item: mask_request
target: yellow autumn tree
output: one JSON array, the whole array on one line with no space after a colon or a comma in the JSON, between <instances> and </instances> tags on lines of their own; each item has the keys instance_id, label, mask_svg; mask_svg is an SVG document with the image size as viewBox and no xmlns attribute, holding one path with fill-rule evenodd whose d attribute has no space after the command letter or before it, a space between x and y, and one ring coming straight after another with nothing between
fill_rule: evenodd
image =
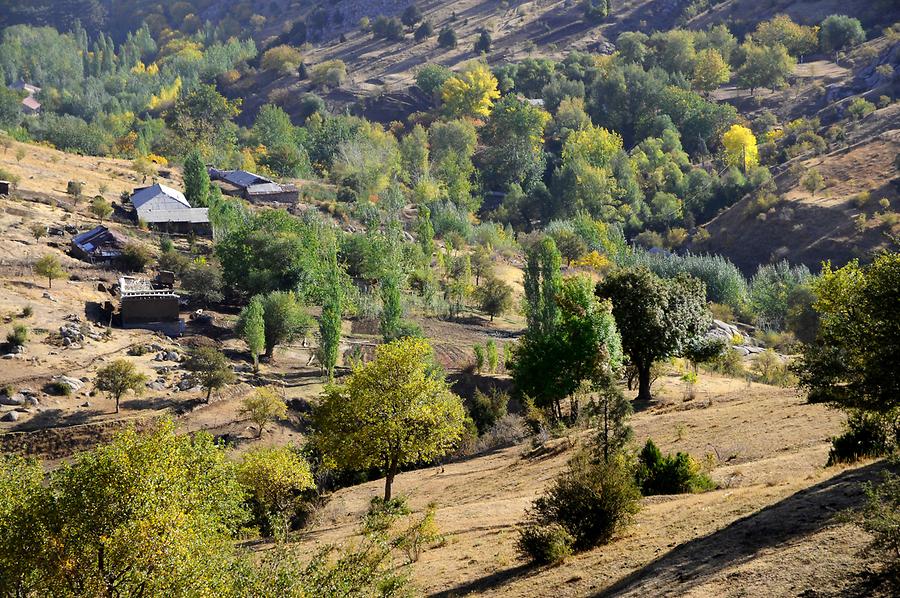
<instances>
[{"instance_id":1,"label":"yellow autumn tree","mask_svg":"<svg viewBox=\"0 0 900 598\"><path fill-rule=\"evenodd\" d=\"M479 63L446 80L442 88L441 95L444 109L450 117L461 117L466 116L480 118L489 116L495 100L499 99L500 95L497 80L486 65Z\"/></svg>"},{"instance_id":2,"label":"yellow autumn tree","mask_svg":"<svg viewBox=\"0 0 900 598\"><path fill-rule=\"evenodd\" d=\"M723 135L723 141L725 157L725 162L730 166L740 167L745 173L751 168L759 164L759 157L756 137L749 128L735 124Z\"/></svg>"},{"instance_id":3,"label":"yellow autumn tree","mask_svg":"<svg viewBox=\"0 0 900 598\"><path fill-rule=\"evenodd\" d=\"M698 54L694 69L693 79L693 83L696 88L705 92L710 92L716 89L721 85L727 82L731 77L731 70L728 64L717 50L711 48L702 51Z\"/></svg>"},{"instance_id":4,"label":"yellow autumn tree","mask_svg":"<svg viewBox=\"0 0 900 598\"><path fill-rule=\"evenodd\" d=\"M182 87L182 81L180 77L177 77L173 84L168 87L164 87L156 94L152 95L148 105L148 109L153 110L160 110L172 106L179 95Z\"/></svg>"},{"instance_id":5,"label":"yellow autumn tree","mask_svg":"<svg viewBox=\"0 0 900 598\"><path fill-rule=\"evenodd\" d=\"M623 148L623 139L621 135L601 127L589 126L583 129L573 132L567 137L562 152L563 163L569 163L577 159L583 159L591 166L597 168L607 168L613 159Z\"/></svg>"}]
</instances>

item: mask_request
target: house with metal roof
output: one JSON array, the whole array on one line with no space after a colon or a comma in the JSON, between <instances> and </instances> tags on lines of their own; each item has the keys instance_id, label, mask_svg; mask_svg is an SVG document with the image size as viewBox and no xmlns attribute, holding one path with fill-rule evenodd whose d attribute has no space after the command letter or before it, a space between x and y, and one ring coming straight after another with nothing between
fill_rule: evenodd
<instances>
[{"instance_id":1,"label":"house with metal roof","mask_svg":"<svg viewBox=\"0 0 900 598\"><path fill-rule=\"evenodd\" d=\"M71 242L71 253L73 257L93 263L103 263L113 261L122 257L123 250L128 240L124 235L105 226L101 225L89 231L74 236Z\"/></svg>"},{"instance_id":2,"label":"house with metal roof","mask_svg":"<svg viewBox=\"0 0 900 598\"><path fill-rule=\"evenodd\" d=\"M157 183L151 186L136 189L130 199L137 220L145 223L152 228L174 233L193 233L208 235L212 233L208 213L208 208L193 208L181 192L168 186Z\"/></svg>"},{"instance_id":3,"label":"house with metal roof","mask_svg":"<svg viewBox=\"0 0 900 598\"><path fill-rule=\"evenodd\" d=\"M21 79L9 87L14 90L24 92L28 95L21 101L22 110L25 114L32 115L40 113L41 109L41 104L34 96L41 92L41 88L37 86L29 84Z\"/></svg>"},{"instance_id":4,"label":"house with metal roof","mask_svg":"<svg viewBox=\"0 0 900 598\"><path fill-rule=\"evenodd\" d=\"M256 202L296 203L299 198L299 192L294 185L283 185L263 176L243 170L220 170L213 168L209 168L208 172L211 180L219 182L223 193Z\"/></svg>"}]
</instances>

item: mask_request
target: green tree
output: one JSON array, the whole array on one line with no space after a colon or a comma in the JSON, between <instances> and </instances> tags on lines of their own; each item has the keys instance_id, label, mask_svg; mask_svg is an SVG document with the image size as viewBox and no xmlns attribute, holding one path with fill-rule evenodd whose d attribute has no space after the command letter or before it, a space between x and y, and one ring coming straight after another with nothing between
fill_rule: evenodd
<instances>
[{"instance_id":1,"label":"green tree","mask_svg":"<svg viewBox=\"0 0 900 598\"><path fill-rule=\"evenodd\" d=\"M206 389L205 402L209 402L213 390L218 390L233 382L235 377L229 361L221 351L213 347L197 347L190 351L184 365L186 369L193 372L202 387Z\"/></svg>"},{"instance_id":2,"label":"green tree","mask_svg":"<svg viewBox=\"0 0 900 598\"><path fill-rule=\"evenodd\" d=\"M713 49L707 49L700 52L695 63L693 75L693 83L696 88L707 93L716 89L721 85L729 81L731 75L731 71L728 64L717 50Z\"/></svg>"},{"instance_id":3,"label":"green tree","mask_svg":"<svg viewBox=\"0 0 900 598\"><path fill-rule=\"evenodd\" d=\"M418 237L418 241L430 266L432 256L435 250L434 235L434 229L431 220L431 213L428 207L423 205L418 208L416 225Z\"/></svg>"},{"instance_id":4,"label":"green tree","mask_svg":"<svg viewBox=\"0 0 900 598\"><path fill-rule=\"evenodd\" d=\"M311 320L305 309L303 304L293 292L285 291L275 291L264 296L262 300L264 317L265 343L265 357L271 360L276 346L290 342L306 334L311 324Z\"/></svg>"},{"instance_id":5,"label":"green tree","mask_svg":"<svg viewBox=\"0 0 900 598\"><path fill-rule=\"evenodd\" d=\"M438 36L438 43L441 48L456 48L458 42L456 33L454 29L450 27L444 27L440 32Z\"/></svg>"},{"instance_id":6,"label":"green tree","mask_svg":"<svg viewBox=\"0 0 900 598\"><path fill-rule=\"evenodd\" d=\"M240 413L247 416L257 426L257 438L261 437L266 425L277 419L287 417L287 406L276 390L271 387L260 387L255 390L253 394L249 395L243 399Z\"/></svg>"},{"instance_id":7,"label":"green tree","mask_svg":"<svg viewBox=\"0 0 900 598\"><path fill-rule=\"evenodd\" d=\"M380 282L380 292L382 303L382 307L380 319L380 328L384 341L388 342L396 338L400 329L403 312L403 306L400 285L400 275L395 264L382 278Z\"/></svg>"},{"instance_id":8,"label":"green tree","mask_svg":"<svg viewBox=\"0 0 900 598\"><path fill-rule=\"evenodd\" d=\"M845 15L830 15L824 19L820 25L819 38L822 51L836 54L839 52L860 44L866 40L865 32L859 20Z\"/></svg>"},{"instance_id":9,"label":"green tree","mask_svg":"<svg viewBox=\"0 0 900 598\"><path fill-rule=\"evenodd\" d=\"M192 299L205 306L222 301L223 297L222 289L223 285L221 268L217 264L201 261L193 264L182 276L182 288L190 293Z\"/></svg>"},{"instance_id":10,"label":"green tree","mask_svg":"<svg viewBox=\"0 0 900 598\"><path fill-rule=\"evenodd\" d=\"M31 545L20 545L13 555L21 559L32 580L37 580L29 595L137 596L229 595L231 589L234 551L230 544L247 517L242 505L244 494L222 449L209 434L177 435L173 423L166 421L148 433L136 433L132 428L117 435L110 444L77 455L71 463L64 464L49 475L45 488L37 492L18 521L20 540Z\"/></svg>"},{"instance_id":11,"label":"green tree","mask_svg":"<svg viewBox=\"0 0 900 598\"><path fill-rule=\"evenodd\" d=\"M417 86L430 96L434 97L438 96L444 84L453 74L447 67L437 64L427 64L416 73L416 82Z\"/></svg>"},{"instance_id":12,"label":"green tree","mask_svg":"<svg viewBox=\"0 0 900 598\"><path fill-rule=\"evenodd\" d=\"M573 395L584 380L595 386L620 370L622 365L622 343L608 303L598 300L588 277L578 276L565 280L555 295L554 301L557 305L556 325L548 329L530 327L514 349L514 358L511 366L514 382L519 392L534 399L538 406L552 408L556 418L563 419L562 400ZM577 419L579 406L573 400L571 418Z\"/></svg>"},{"instance_id":13,"label":"green tree","mask_svg":"<svg viewBox=\"0 0 900 598\"><path fill-rule=\"evenodd\" d=\"M385 475L384 501L391 500L393 479L402 467L428 462L442 456L453 447L462 434L466 417L461 400L451 392L442 374L432 367L432 349L425 340L413 338L405 338L377 347L375 360L359 367L351 374L346 384L328 387L314 414L314 444L328 460L340 467L357 469L380 468Z\"/></svg>"},{"instance_id":14,"label":"green tree","mask_svg":"<svg viewBox=\"0 0 900 598\"><path fill-rule=\"evenodd\" d=\"M825 182L824 178L818 169L811 169L801 178L801 184L805 190L807 190L814 198L816 193L825 187Z\"/></svg>"},{"instance_id":15,"label":"green tree","mask_svg":"<svg viewBox=\"0 0 900 598\"><path fill-rule=\"evenodd\" d=\"M137 394L141 394L146 386L147 376L139 372L133 362L123 359L118 359L98 370L94 383L96 389L108 393L115 401L115 412L119 412L120 398L130 390Z\"/></svg>"},{"instance_id":16,"label":"green tree","mask_svg":"<svg viewBox=\"0 0 900 598\"><path fill-rule=\"evenodd\" d=\"M101 196L97 196L93 199L89 209L92 214L97 217L100 222L101 222L112 214L113 208L109 201Z\"/></svg>"},{"instance_id":17,"label":"green tree","mask_svg":"<svg viewBox=\"0 0 900 598\"><path fill-rule=\"evenodd\" d=\"M401 22L407 27L411 28L421 21L423 17L422 12L416 4L410 4L403 12L401 18Z\"/></svg>"},{"instance_id":18,"label":"green tree","mask_svg":"<svg viewBox=\"0 0 900 598\"><path fill-rule=\"evenodd\" d=\"M259 356L265 349L265 323L263 301L261 296L255 295L241 313L236 330L250 351L253 361L254 372L258 372L259 366Z\"/></svg>"},{"instance_id":19,"label":"green tree","mask_svg":"<svg viewBox=\"0 0 900 598\"><path fill-rule=\"evenodd\" d=\"M654 362L683 354L704 335L711 321L706 301L705 285L701 281L684 273L669 279L662 279L643 267L615 272L597 286L598 296L612 300L615 321L622 336L624 352L628 355L631 365L637 369L639 387L638 400L651 401L651 368Z\"/></svg>"},{"instance_id":20,"label":"green tree","mask_svg":"<svg viewBox=\"0 0 900 598\"><path fill-rule=\"evenodd\" d=\"M334 369L337 362L340 346L344 293L343 289L342 272L337 261L337 249L335 244L329 254L327 267L329 271L326 277L327 288L319 322L320 346L318 354L319 360L329 379L333 379Z\"/></svg>"},{"instance_id":21,"label":"green tree","mask_svg":"<svg viewBox=\"0 0 900 598\"><path fill-rule=\"evenodd\" d=\"M276 538L283 539L290 525L290 520L296 513L302 502L304 494L316 488L309 465L296 450L286 446L253 449L244 454L237 471L237 478L241 485L248 490L259 516L265 519L264 523L273 531Z\"/></svg>"},{"instance_id":22,"label":"green tree","mask_svg":"<svg viewBox=\"0 0 900 598\"><path fill-rule=\"evenodd\" d=\"M558 307L556 298L562 285L561 270L561 257L552 238L546 237L537 245L528 251L526 268L524 276L524 284L526 307L526 319L529 332L539 336L547 334L552 331L558 321Z\"/></svg>"},{"instance_id":23,"label":"green tree","mask_svg":"<svg viewBox=\"0 0 900 598\"><path fill-rule=\"evenodd\" d=\"M64 279L68 277L65 270L57 257L52 254L47 254L42 257L34 264L33 269L35 274L48 279L48 288L52 288L52 281L58 279Z\"/></svg>"},{"instance_id":24,"label":"green tree","mask_svg":"<svg viewBox=\"0 0 900 598\"><path fill-rule=\"evenodd\" d=\"M743 45L744 61L737 73L737 81L742 88L750 90L752 95L758 87L766 87L773 90L784 86L796 65L796 59L791 57L784 45L762 46L749 42Z\"/></svg>"},{"instance_id":25,"label":"green tree","mask_svg":"<svg viewBox=\"0 0 900 598\"><path fill-rule=\"evenodd\" d=\"M429 20L424 20L416 30L415 29L414 38L416 42L421 42L427 39L433 35L434 31L432 24Z\"/></svg>"},{"instance_id":26,"label":"green tree","mask_svg":"<svg viewBox=\"0 0 900 598\"><path fill-rule=\"evenodd\" d=\"M480 309L489 316L492 323L495 316L501 315L506 312L512 307L513 299L513 290L511 286L505 282L495 277L488 277L481 286L476 289L476 296Z\"/></svg>"},{"instance_id":27,"label":"green tree","mask_svg":"<svg viewBox=\"0 0 900 598\"><path fill-rule=\"evenodd\" d=\"M479 36L474 45L473 51L477 55L490 53L492 45L492 39L490 34L487 30L483 29L479 32Z\"/></svg>"},{"instance_id":28,"label":"green tree","mask_svg":"<svg viewBox=\"0 0 900 598\"><path fill-rule=\"evenodd\" d=\"M197 148L189 152L185 159L184 166L184 173L185 197L192 207L205 207L209 205L210 181L208 172L202 156Z\"/></svg>"},{"instance_id":29,"label":"green tree","mask_svg":"<svg viewBox=\"0 0 900 598\"><path fill-rule=\"evenodd\" d=\"M895 375L900 369L900 312L895 308L900 302L900 253L881 253L870 265L863 267L856 260L835 271L827 262L820 277L812 284L816 299L814 306L820 317L820 323L815 342L804 345L801 358L796 365L801 387L805 389L811 402L822 403L848 410L856 410L888 417L896 427L900 403L900 379Z\"/></svg>"}]
</instances>

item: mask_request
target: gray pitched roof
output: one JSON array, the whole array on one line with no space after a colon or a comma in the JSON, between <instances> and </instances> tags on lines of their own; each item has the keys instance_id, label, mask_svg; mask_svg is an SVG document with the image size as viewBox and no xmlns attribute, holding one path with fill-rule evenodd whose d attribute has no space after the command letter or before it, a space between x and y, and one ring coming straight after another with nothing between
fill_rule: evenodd
<instances>
[{"instance_id":1,"label":"gray pitched roof","mask_svg":"<svg viewBox=\"0 0 900 598\"><path fill-rule=\"evenodd\" d=\"M165 210L155 210L147 211L141 218L148 223L165 223L167 222L180 223L186 222L191 223L209 223L208 208L185 208L187 209Z\"/></svg>"},{"instance_id":2,"label":"gray pitched roof","mask_svg":"<svg viewBox=\"0 0 900 598\"><path fill-rule=\"evenodd\" d=\"M187 208L191 207L183 194L179 191L164 185L158 183L148 187L137 189L131 197L131 202L135 209L139 208L144 204L161 194L165 194L179 203L183 204Z\"/></svg>"}]
</instances>

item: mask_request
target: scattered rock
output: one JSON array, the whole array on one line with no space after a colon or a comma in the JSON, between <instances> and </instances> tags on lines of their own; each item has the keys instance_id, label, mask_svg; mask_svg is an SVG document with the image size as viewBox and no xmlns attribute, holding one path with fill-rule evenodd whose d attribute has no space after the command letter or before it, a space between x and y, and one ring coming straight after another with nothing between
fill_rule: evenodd
<instances>
[{"instance_id":1,"label":"scattered rock","mask_svg":"<svg viewBox=\"0 0 900 598\"><path fill-rule=\"evenodd\" d=\"M91 406L90 402L86 401L79 406L84 407L89 407Z\"/></svg>"},{"instance_id":2,"label":"scattered rock","mask_svg":"<svg viewBox=\"0 0 900 598\"><path fill-rule=\"evenodd\" d=\"M49 292L45 291L44 291L42 295L43 298L49 300L53 302L57 302L57 301Z\"/></svg>"},{"instance_id":3,"label":"scattered rock","mask_svg":"<svg viewBox=\"0 0 900 598\"><path fill-rule=\"evenodd\" d=\"M152 390L157 391L161 391L165 389L165 382L155 381L148 384L147 387Z\"/></svg>"},{"instance_id":4,"label":"scattered rock","mask_svg":"<svg viewBox=\"0 0 900 598\"><path fill-rule=\"evenodd\" d=\"M67 376L64 375L55 377L54 380L60 384L68 387L73 394L81 390L84 384L80 379Z\"/></svg>"},{"instance_id":5,"label":"scattered rock","mask_svg":"<svg viewBox=\"0 0 900 598\"><path fill-rule=\"evenodd\" d=\"M20 416L19 412L14 411L10 411L3 416L0 420L7 422L15 422L19 420Z\"/></svg>"},{"instance_id":6,"label":"scattered rock","mask_svg":"<svg viewBox=\"0 0 900 598\"><path fill-rule=\"evenodd\" d=\"M22 393L17 393L10 396L0 395L0 405L11 406L20 406L24 405L26 401L26 397Z\"/></svg>"}]
</instances>

